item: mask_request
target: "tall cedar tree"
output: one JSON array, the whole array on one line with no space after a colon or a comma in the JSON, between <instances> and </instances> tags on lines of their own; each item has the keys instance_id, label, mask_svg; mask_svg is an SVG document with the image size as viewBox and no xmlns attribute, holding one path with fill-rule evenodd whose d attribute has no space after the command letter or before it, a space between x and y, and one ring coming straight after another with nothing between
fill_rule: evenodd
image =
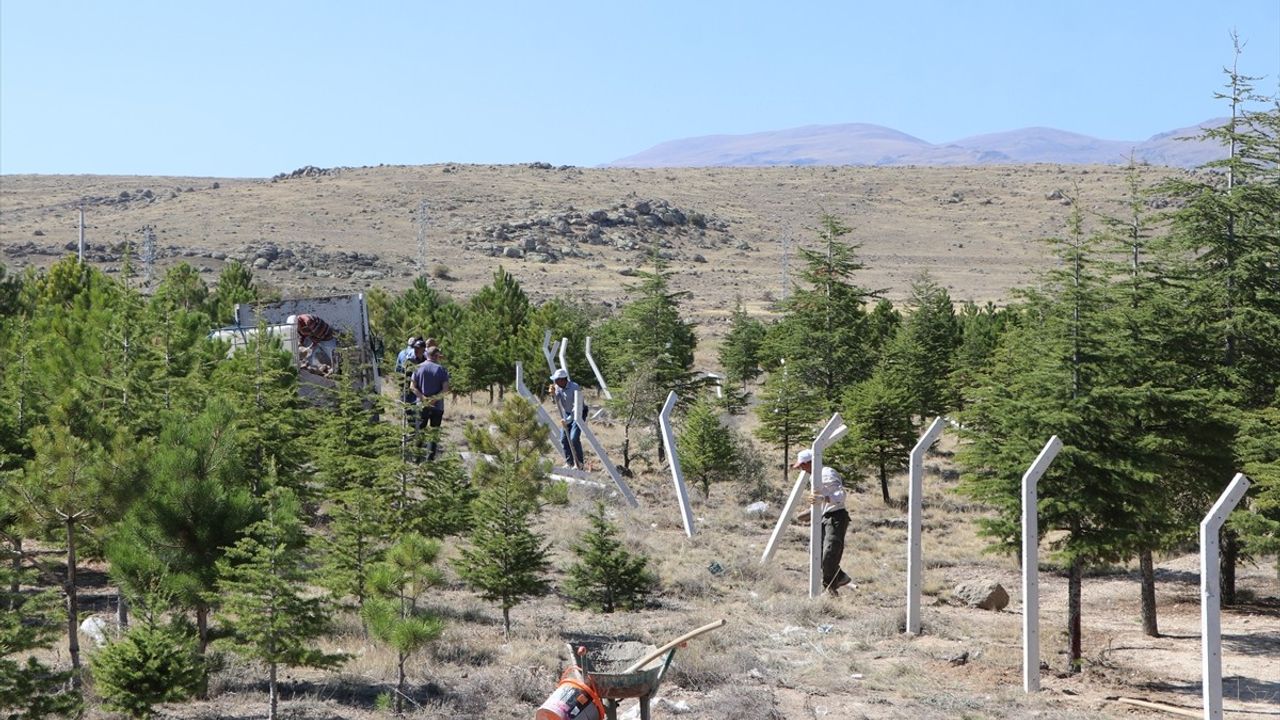
<instances>
[{"instance_id":1,"label":"tall cedar tree","mask_svg":"<svg viewBox=\"0 0 1280 720\"><path fill-rule=\"evenodd\" d=\"M960 331L960 338L955 357L955 367L949 380L949 395L956 411L963 411L966 391L978 382L978 378L989 368L1001 334L1006 326L1009 314L989 301L982 307L969 300L962 306L957 318Z\"/></svg>"},{"instance_id":2,"label":"tall cedar tree","mask_svg":"<svg viewBox=\"0 0 1280 720\"><path fill-rule=\"evenodd\" d=\"M954 403L948 392L951 375L954 371L956 350L960 342L960 329L949 293L924 272L912 281L910 301L911 309L901 332L907 345L911 347L911 353L900 353L897 358L911 383L910 389L914 403L912 411L923 425L928 418L945 414L954 407Z\"/></svg>"},{"instance_id":3,"label":"tall cedar tree","mask_svg":"<svg viewBox=\"0 0 1280 720\"><path fill-rule=\"evenodd\" d=\"M906 469L910 451L917 439L911 416L916 398L903 383L898 382L893 371L882 365L869 379L853 386L846 392L842 415L849 428L849 435L832 447L830 460L835 466L846 462L853 467L873 470L879 481L883 502L887 505L891 504L888 481L889 474Z\"/></svg>"},{"instance_id":4,"label":"tall cedar tree","mask_svg":"<svg viewBox=\"0 0 1280 720\"><path fill-rule=\"evenodd\" d=\"M342 603L351 597L358 611L365 606L368 579L373 565L382 559L387 544L386 539L395 529L409 527L396 522L393 508L387 503L390 487L384 483L371 486L356 485L329 494L329 533L318 540L321 555L320 582L331 592L335 602Z\"/></svg>"},{"instance_id":5,"label":"tall cedar tree","mask_svg":"<svg viewBox=\"0 0 1280 720\"><path fill-rule=\"evenodd\" d=\"M1130 162L1125 215L1106 219L1109 231L1103 235L1103 256L1113 260L1104 269L1111 279L1105 355L1109 366L1104 398L1112 409L1113 432L1129 449L1125 471L1134 483L1145 485L1143 509L1131 531L1140 570L1142 618L1145 634L1158 636L1153 552L1189 541L1203 510L1194 500L1205 476L1221 475L1223 463L1230 460L1231 427L1218 408L1227 404L1196 384L1190 368L1183 361L1186 314L1178 294L1170 292L1180 274L1181 253L1152 231L1141 167Z\"/></svg>"},{"instance_id":6,"label":"tall cedar tree","mask_svg":"<svg viewBox=\"0 0 1280 720\"><path fill-rule=\"evenodd\" d=\"M222 603L222 619L230 635L226 641L228 648L247 658L263 663L267 669L270 720L276 720L279 700L278 666L328 668L336 667L346 658L342 655L324 653L313 646L314 641L329 633L332 621L332 611L326 600L309 592L309 550L301 519L301 505L289 489L273 485L274 477L269 476L264 499L264 518L248 528L246 536L229 549L219 564L218 593Z\"/></svg>"},{"instance_id":7,"label":"tall cedar tree","mask_svg":"<svg viewBox=\"0 0 1280 720\"><path fill-rule=\"evenodd\" d=\"M787 300L785 317L769 328L763 351L771 363L786 358L791 373L816 392L822 406L814 415L828 414L836 409L846 388L870 375L874 358L869 339L866 305L872 293L852 282L855 273L864 267L856 258L857 245L846 243L839 239L852 231L832 215L821 217L820 248L816 250L801 249L806 268L801 274L802 282Z\"/></svg>"},{"instance_id":8,"label":"tall cedar tree","mask_svg":"<svg viewBox=\"0 0 1280 720\"><path fill-rule=\"evenodd\" d=\"M571 547L576 560L568 569L565 593L576 606L610 614L617 609L636 610L643 608L645 599L653 590L657 582L656 576L647 569L648 559L643 554L629 552L618 538L618 528L607 520L603 503L597 503L589 517L590 527Z\"/></svg>"},{"instance_id":9,"label":"tall cedar tree","mask_svg":"<svg viewBox=\"0 0 1280 720\"><path fill-rule=\"evenodd\" d=\"M214 400L195 419L169 415L159 442L147 462L148 481L146 492L132 504L121 523L111 532L107 547L111 576L135 598L157 591L174 602L175 607L194 612L200 653L209 643L209 615L216 598L217 565L226 551L260 515L246 479L234 411L225 401Z\"/></svg>"},{"instance_id":10,"label":"tall cedar tree","mask_svg":"<svg viewBox=\"0 0 1280 720\"><path fill-rule=\"evenodd\" d=\"M739 478L737 458L737 446L733 432L723 421L716 403L704 394L690 406L683 420L681 431L677 437L677 446L681 468L687 478L703 490L704 498L709 498L710 484Z\"/></svg>"},{"instance_id":11,"label":"tall cedar tree","mask_svg":"<svg viewBox=\"0 0 1280 720\"><path fill-rule=\"evenodd\" d=\"M1223 70L1227 76L1225 91L1217 94L1232 110L1226 125L1206 129L1202 137L1220 142L1228 151L1226 159L1206 164L1210 171L1171 183L1165 188L1183 202L1173 216L1173 233L1186 253L1194 257L1192 284L1184 305L1192 314L1189 325L1196 329L1191 338L1199 385L1227 393L1232 406L1245 413L1263 408L1271 401L1280 379L1280 278L1275 259L1280 256L1280 151L1280 106L1253 112L1252 105L1258 98L1252 85L1257 78L1244 75L1237 69L1241 46L1237 38L1233 66ZM1223 603L1234 603L1238 543L1233 523L1224 534L1221 578ZM1207 484L1201 488L1201 507L1207 507L1221 490L1231 470L1227 468L1206 478ZM1243 437L1238 435L1235 450L1238 458Z\"/></svg>"},{"instance_id":12,"label":"tall cedar tree","mask_svg":"<svg viewBox=\"0 0 1280 720\"><path fill-rule=\"evenodd\" d=\"M1085 236L1079 211L1072 214L1069 237L1053 244L1060 263L1041 278L1041 290L1027 292L1029 306L1017 327L1004 334L992 370L971 393L964 422L970 442L961 449L962 490L996 508L997 516L982 523L984 532L1006 550L1015 550L1020 534L1020 477L1050 435L1059 435L1065 447L1039 483L1039 521L1042 532L1061 532L1053 547L1069 569L1068 598L1069 671L1079 672L1081 661L1081 586L1086 565L1120 560L1132 551L1132 530L1144 505L1146 486L1127 471L1129 448L1118 438L1115 396L1108 384L1105 317L1107 294L1097 268L1096 240Z\"/></svg>"},{"instance_id":13,"label":"tall cedar tree","mask_svg":"<svg viewBox=\"0 0 1280 720\"><path fill-rule=\"evenodd\" d=\"M623 307L618 315L602 323L599 331L601 336L597 359L607 377L625 380L639 368L652 363L654 382L658 388L679 391L690 383L696 339L693 325L680 316L680 303L688 294L669 290L671 274L664 261L655 254L653 272L639 272L642 282L627 289L633 298ZM660 398L648 411L652 430L657 434L657 414L663 402Z\"/></svg>"},{"instance_id":14,"label":"tall cedar tree","mask_svg":"<svg viewBox=\"0 0 1280 720\"><path fill-rule=\"evenodd\" d=\"M439 637L443 631L443 621L421 605L430 590L443 584L443 577L436 565L440 549L440 542L412 533L403 535L387 552L385 559L373 567L368 580L369 598L362 609L362 616L374 637L397 652L397 680L395 710L397 714L403 712L403 701L406 696L406 663L411 656Z\"/></svg>"},{"instance_id":15,"label":"tall cedar tree","mask_svg":"<svg viewBox=\"0 0 1280 720\"><path fill-rule=\"evenodd\" d=\"M497 475L481 491L473 507L473 529L455 564L460 576L486 600L497 602L502 609L504 637L510 637L510 610L526 598L540 596L549 592L549 584L545 575L550 566L547 542L530 528L532 516L537 508L529 492L529 480L517 465L499 462Z\"/></svg>"}]
</instances>

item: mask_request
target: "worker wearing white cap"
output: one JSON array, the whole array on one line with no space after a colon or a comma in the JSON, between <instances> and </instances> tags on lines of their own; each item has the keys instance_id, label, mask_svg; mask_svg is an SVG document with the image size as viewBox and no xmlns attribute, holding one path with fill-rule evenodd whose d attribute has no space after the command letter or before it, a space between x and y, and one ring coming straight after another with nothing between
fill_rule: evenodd
<instances>
[{"instance_id":1,"label":"worker wearing white cap","mask_svg":"<svg viewBox=\"0 0 1280 720\"><path fill-rule=\"evenodd\" d=\"M832 468L824 466L815 490L809 494L810 505L817 506L820 502L827 504L821 519L823 588L831 595L838 595L837 589L849 584L853 581L840 567L847 529L850 523L850 517L845 506L846 492L839 474ZM812 474L812 450L804 449L799 452L793 467Z\"/></svg>"},{"instance_id":2,"label":"worker wearing white cap","mask_svg":"<svg viewBox=\"0 0 1280 720\"><path fill-rule=\"evenodd\" d=\"M553 399L560 412L562 428L560 440L566 463L569 467L581 469L584 467L581 431L575 419L574 413L577 397L581 390L580 386L569 378L568 371L562 368L554 371L550 378L551 384L547 390L553 394Z\"/></svg>"}]
</instances>

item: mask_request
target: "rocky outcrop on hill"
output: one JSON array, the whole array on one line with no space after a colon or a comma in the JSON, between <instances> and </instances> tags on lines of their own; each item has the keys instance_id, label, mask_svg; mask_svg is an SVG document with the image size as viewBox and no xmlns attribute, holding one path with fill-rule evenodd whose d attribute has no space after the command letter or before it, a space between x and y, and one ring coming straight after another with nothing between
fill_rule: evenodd
<instances>
[{"instance_id":1,"label":"rocky outcrop on hill","mask_svg":"<svg viewBox=\"0 0 1280 720\"><path fill-rule=\"evenodd\" d=\"M271 178L271 182L278 182L284 180L303 178L310 178L335 175L339 174L343 168L323 168L307 165L287 173L283 172L276 175Z\"/></svg>"},{"instance_id":2,"label":"rocky outcrop on hill","mask_svg":"<svg viewBox=\"0 0 1280 720\"><path fill-rule=\"evenodd\" d=\"M521 221L490 224L467 231L463 249L492 256L543 262L557 262L566 258L589 258L594 256L591 246L608 247L628 251L656 252L666 260L687 259L695 262L706 261L693 248L709 249L731 245L743 250L751 249L744 243L735 243L727 222L695 211L680 208L663 199L653 199L620 203L612 207L582 211L569 207L562 211Z\"/></svg>"}]
</instances>

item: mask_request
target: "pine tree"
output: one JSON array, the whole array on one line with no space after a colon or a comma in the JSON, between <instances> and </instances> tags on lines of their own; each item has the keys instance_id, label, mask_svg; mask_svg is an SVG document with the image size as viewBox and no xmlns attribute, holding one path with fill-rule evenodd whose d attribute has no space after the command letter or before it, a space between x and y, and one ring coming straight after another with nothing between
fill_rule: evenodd
<instances>
[{"instance_id":1,"label":"pine tree","mask_svg":"<svg viewBox=\"0 0 1280 720\"><path fill-rule=\"evenodd\" d=\"M757 437L782 449L782 484L786 486L792 448L800 446L806 440L812 438L817 423L824 411L819 394L798 375L793 375L784 359L784 365L770 373L764 384L756 410L760 422L756 430Z\"/></svg>"},{"instance_id":2,"label":"pine tree","mask_svg":"<svg viewBox=\"0 0 1280 720\"><path fill-rule=\"evenodd\" d=\"M518 396L509 396L500 408L491 412L488 424L494 426L494 432L470 423L464 432L468 444L477 452L492 456L494 462L477 462L472 473L472 482L475 487L482 488L504 480L512 480L524 496L533 500L546 484L552 463L546 459L552 449L546 428L538 422L534 406L528 401Z\"/></svg>"},{"instance_id":3,"label":"pine tree","mask_svg":"<svg viewBox=\"0 0 1280 720\"><path fill-rule=\"evenodd\" d=\"M912 309L900 334L904 343L910 347L910 353L899 352L896 358L910 379L914 404L911 410L923 423L927 418L945 414L955 405L948 393L949 382L955 366L954 358L960 342L961 333L950 295L925 272L912 282L910 302Z\"/></svg>"},{"instance_id":4,"label":"pine tree","mask_svg":"<svg viewBox=\"0 0 1280 720\"><path fill-rule=\"evenodd\" d=\"M389 356L382 359L393 366L395 354L403 347L402 343L411 336L435 338L442 348L452 347L463 321L464 311L457 303L433 287L428 276L417 277L412 286L388 305L378 325L383 336L390 339L386 347Z\"/></svg>"},{"instance_id":5,"label":"pine tree","mask_svg":"<svg viewBox=\"0 0 1280 720\"><path fill-rule=\"evenodd\" d=\"M1003 335L992 370L969 396L964 424L970 443L961 449L962 491L995 506L998 516L982 523L984 533L995 538L999 547L1013 551L1020 536L1020 477L1048 437L1058 434L1065 446L1039 483L1039 521L1042 532L1062 532L1055 544L1057 555L1068 567L1068 656L1072 673L1081 670L1081 592L1084 570L1088 564L1117 561L1134 553L1137 538L1134 533L1151 487L1131 470L1121 427L1124 417L1110 372L1114 365L1105 342L1110 336L1108 305L1112 297L1100 268L1096 238L1085 236L1078 210L1071 215L1069 236L1053 244L1061 266L1045 273L1039 290L1027 292L1028 304L1017 325Z\"/></svg>"},{"instance_id":6,"label":"pine tree","mask_svg":"<svg viewBox=\"0 0 1280 720\"><path fill-rule=\"evenodd\" d=\"M738 385L745 391L748 383L761 375L761 346L764 340L766 331L764 324L746 313L739 295L730 322L730 328L720 348L718 357L729 384Z\"/></svg>"},{"instance_id":7,"label":"pine tree","mask_svg":"<svg viewBox=\"0 0 1280 720\"><path fill-rule=\"evenodd\" d=\"M463 392L488 388L492 402L494 386L506 386L513 382L512 370L515 362L527 354L527 348L523 342L527 337L532 308L528 298L517 280L500 266L495 272L493 282L473 295L468 304L455 354L457 386Z\"/></svg>"},{"instance_id":8,"label":"pine tree","mask_svg":"<svg viewBox=\"0 0 1280 720\"><path fill-rule=\"evenodd\" d=\"M543 538L530 528L531 517L537 507L529 497L527 482L517 466L499 463L500 475L482 489L473 509L474 526L467 545L462 548L455 565L461 577L485 599L499 603L503 614L504 637L510 636L510 610L526 598L540 596L550 591L545 574L549 568L548 547Z\"/></svg>"},{"instance_id":9,"label":"pine tree","mask_svg":"<svg viewBox=\"0 0 1280 720\"><path fill-rule=\"evenodd\" d=\"M911 417L915 397L901 384L894 381L892 371L882 368L866 380L850 388L846 394L842 416L849 428L848 436L831 448L831 460L833 464L847 463L853 467L873 469L879 481L883 502L887 505L891 504L888 483L888 474L906 469L911 449L917 440Z\"/></svg>"},{"instance_id":10,"label":"pine tree","mask_svg":"<svg viewBox=\"0 0 1280 720\"><path fill-rule=\"evenodd\" d=\"M838 407L842 393L848 386L869 376L874 362L869 335L866 307L871 292L853 283L854 274L864 267L856 258L857 246L839 240L851 230L832 215L824 215L821 219L820 239L823 246L818 250L801 249L806 266L802 274L803 285L799 286L788 300L784 318L769 328L764 345L764 355L769 358L787 358L790 371L815 391L822 405L813 414L829 413Z\"/></svg>"},{"instance_id":11,"label":"pine tree","mask_svg":"<svg viewBox=\"0 0 1280 720\"><path fill-rule=\"evenodd\" d=\"M949 382L949 395L956 410L963 410L966 391L974 385L982 374L988 370L999 339L1007 323L1008 314L989 301L982 307L971 301L963 305L957 319L960 330L960 338L955 357L955 366Z\"/></svg>"},{"instance_id":12,"label":"pine tree","mask_svg":"<svg viewBox=\"0 0 1280 720\"><path fill-rule=\"evenodd\" d=\"M642 554L629 552L618 538L618 528L607 520L604 504L598 502L589 517L590 527L571 548L577 560L568 569L568 577L564 589L566 595L578 606L610 614L617 609L637 610L643 607L645 599L653 590L657 582L656 576L647 569L648 559Z\"/></svg>"},{"instance_id":13,"label":"pine tree","mask_svg":"<svg viewBox=\"0 0 1280 720\"><path fill-rule=\"evenodd\" d=\"M56 592L48 591L30 594L18 591L21 585L31 581L28 572L10 563L5 551L0 551L0 612L0 717L15 718L71 717L80 713L82 701L79 693L66 690L71 672L58 672L38 660L32 652L50 646L57 634L58 599Z\"/></svg>"},{"instance_id":14,"label":"pine tree","mask_svg":"<svg viewBox=\"0 0 1280 720\"><path fill-rule=\"evenodd\" d=\"M1254 483L1248 514L1233 515L1233 520L1240 530L1245 550L1255 557L1277 556L1277 574L1280 575L1280 391L1269 406L1249 413L1241 423L1239 444L1244 471Z\"/></svg>"},{"instance_id":15,"label":"pine tree","mask_svg":"<svg viewBox=\"0 0 1280 720\"><path fill-rule=\"evenodd\" d=\"M240 304L250 304L260 301L260 290L254 283L252 271L249 267L238 261L232 261L225 266L220 273L213 293L208 302L209 312L213 321L220 325L228 325L234 322L235 305Z\"/></svg>"},{"instance_id":16,"label":"pine tree","mask_svg":"<svg viewBox=\"0 0 1280 720\"><path fill-rule=\"evenodd\" d=\"M107 556L111 562L111 574L136 600L155 590L173 601L176 607L194 612L200 653L204 651L209 641L208 617L216 601L217 566L225 553L260 515L245 478L240 435L233 422L235 412L224 401L213 400L200 415L190 420L171 415L147 464L147 491L133 504L108 541Z\"/></svg>"},{"instance_id":17,"label":"pine tree","mask_svg":"<svg viewBox=\"0 0 1280 720\"><path fill-rule=\"evenodd\" d=\"M704 394L687 410L677 442L681 468L689 480L703 489L704 498L708 498L711 483L736 479L739 475L736 459L736 446L730 429L721 420L719 411L714 402Z\"/></svg>"},{"instance_id":18,"label":"pine tree","mask_svg":"<svg viewBox=\"0 0 1280 720\"><path fill-rule=\"evenodd\" d=\"M362 609L366 602L366 590L372 566L382 559L387 545L386 539L396 527L408 527L395 521L394 512L387 502L389 486L377 485L370 487L355 485L329 495L330 507L329 534L318 541L322 559L320 569L321 583L330 590L335 601L342 602L349 597L354 599L356 610Z\"/></svg>"},{"instance_id":19,"label":"pine tree","mask_svg":"<svg viewBox=\"0 0 1280 720\"><path fill-rule=\"evenodd\" d=\"M657 387L678 390L689 382L696 344L695 327L680 316L680 304L688 293L670 291L671 274L665 262L655 255L653 271L639 271L640 285L627 288L634 298L624 305L618 315L604 322L599 329L601 340L597 358L606 377L626 379L637 367L651 362ZM653 410L656 424L657 406Z\"/></svg>"},{"instance_id":20,"label":"pine tree","mask_svg":"<svg viewBox=\"0 0 1280 720\"><path fill-rule=\"evenodd\" d=\"M206 662L198 646L198 640L187 625L177 622L162 622L158 610L170 604L167 599L153 604L143 603L143 621L130 627L127 633L93 654L90 663L95 690L103 699L105 706L136 718L154 717L154 704L183 701L202 692L205 684Z\"/></svg>"},{"instance_id":21,"label":"pine tree","mask_svg":"<svg viewBox=\"0 0 1280 720\"><path fill-rule=\"evenodd\" d=\"M80 684L81 661L78 633L80 608L76 575L87 530L107 525L119 518L122 507L143 483L138 459L141 454L130 440L96 424L86 406L66 397L51 413L50 422L33 430L34 457L12 487L12 501L28 526L45 537L62 543L65 554L66 576L64 586L69 655L72 667L71 685L76 688Z\"/></svg>"},{"instance_id":22,"label":"pine tree","mask_svg":"<svg viewBox=\"0 0 1280 720\"><path fill-rule=\"evenodd\" d=\"M1197 329L1186 352L1198 371L1195 376L1200 387L1226 393L1232 406L1246 413L1269 404L1280 380L1280 286L1275 259L1280 253L1280 181L1276 161L1280 156L1280 140L1273 131L1280 126L1280 106L1263 111L1250 110L1257 97L1253 85L1257 78L1245 75L1237 69L1242 46L1236 37L1234 63L1223 71L1227 76L1225 91L1215 95L1229 105L1231 111L1227 124L1205 130L1202 138L1219 141L1228 151L1225 159L1207 164L1207 172L1166 184L1165 190L1183 202L1173 216L1173 236L1187 255L1194 257L1193 276L1185 306L1192 314L1190 325ZM1238 541L1230 525L1223 538L1222 600L1229 604L1234 601ZM1222 481L1214 474L1212 483L1201 488L1202 507L1218 494Z\"/></svg>"},{"instance_id":23,"label":"pine tree","mask_svg":"<svg viewBox=\"0 0 1280 720\"><path fill-rule=\"evenodd\" d=\"M226 552L219 564L218 593L221 599L223 621L230 635L226 643L233 652L265 664L267 671L270 720L276 720L279 696L277 671L279 666L329 668L339 665L345 658L341 655L324 653L313 646L314 641L326 634L331 627L331 613L326 601L307 592L308 570L307 544L300 518L301 508L293 493L286 488L274 486L266 492L264 518L250 527L244 537Z\"/></svg>"},{"instance_id":24,"label":"pine tree","mask_svg":"<svg viewBox=\"0 0 1280 720\"><path fill-rule=\"evenodd\" d=\"M402 481L400 498L397 503L400 515L399 524L429 538L443 538L461 534L471 526L471 507L477 494L458 457L453 456L418 465L406 464L400 475Z\"/></svg>"},{"instance_id":25,"label":"pine tree","mask_svg":"<svg viewBox=\"0 0 1280 720\"><path fill-rule=\"evenodd\" d=\"M397 684L395 710L397 714L402 712L405 695L405 665L411 656L439 637L443 630L443 621L420 606L429 590L443 584L443 576L435 566L440 550L439 542L411 533L405 535L387 551L385 560L373 567L368 580L369 599L361 612L374 637L390 646L397 654Z\"/></svg>"},{"instance_id":26,"label":"pine tree","mask_svg":"<svg viewBox=\"0 0 1280 720\"><path fill-rule=\"evenodd\" d=\"M620 423L623 429L622 458L622 471L630 473L633 459L641 456L645 449L640 440L632 437L643 427L651 427L657 412L665 400L667 393L658 382L653 359L638 362L621 384L614 387L612 391L613 397L606 405L616 423ZM633 452L633 439L638 448Z\"/></svg>"}]
</instances>

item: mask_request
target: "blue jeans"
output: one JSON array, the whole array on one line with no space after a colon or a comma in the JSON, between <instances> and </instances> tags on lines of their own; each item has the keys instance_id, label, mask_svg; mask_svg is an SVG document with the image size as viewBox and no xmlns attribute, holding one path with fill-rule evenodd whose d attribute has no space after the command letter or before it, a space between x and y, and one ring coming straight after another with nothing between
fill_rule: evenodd
<instances>
[{"instance_id":1,"label":"blue jeans","mask_svg":"<svg viewBox=\"0 0 1280 720\"><path fill-rule=\"evenodd\" d=\"M584 465L585 459L581 442L581 430L576 422L571 421L562 425L560 439L563 453L567 464L571 467L580 467Z\"/></svg>"}]
</instances>

